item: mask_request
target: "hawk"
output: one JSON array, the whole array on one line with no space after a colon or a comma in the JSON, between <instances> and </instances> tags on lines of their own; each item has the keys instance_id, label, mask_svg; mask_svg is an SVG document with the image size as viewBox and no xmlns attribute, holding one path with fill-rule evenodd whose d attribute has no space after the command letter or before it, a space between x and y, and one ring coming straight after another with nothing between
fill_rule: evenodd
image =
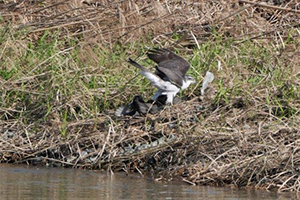
<instances>
[{"instance_id":1,"label":"hawk","mask_svg":"<svg viewBox=\"0 0 300 200\"><path fill-rule=\"evenodd\" d=\"M176 95L179 91L187 88L190 84L195 83L195 79L191 76L186 74L190 67L189 62L184 59L173 52L167 49L161 49L155 48L157 49L151 50L147 53L148 58L152 60L156 63L156 71L153 73L148 69L142 66L136 62L129 58L128 62L132 65L140 69L140 74L144 75L152 84L154 86L158 89L152 98L155 102L160 95L166 95L167 97L166 104L173 104L173 100Z\"/></svg>"}]
</instances>

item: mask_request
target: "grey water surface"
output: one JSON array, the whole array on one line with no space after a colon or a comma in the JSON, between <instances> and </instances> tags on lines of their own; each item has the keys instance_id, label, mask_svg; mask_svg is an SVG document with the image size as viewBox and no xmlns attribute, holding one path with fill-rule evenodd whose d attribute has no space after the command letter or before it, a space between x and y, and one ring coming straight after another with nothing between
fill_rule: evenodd
<instances>
[{"instance_id":1,"label":"grey water surface","mask_svg":"<svg viewBox=\"0 0 300 200\"><path fill-rule=\"evenodd\" d=\"M270 192L239 189L234 189L219 187L191 186L182 182L158 182L145 178L138 174L132 174L128 176L124 173L115 173L113 175L98 171L75 169L37 167L32 166L0 164L0 199L150 199L194 199L215 200L219 199L232 200L239 200L243 199L256 200L271 200L275 199L286 200L292 198L291 194L278 194Z\"/></svg>"}]
</instances>

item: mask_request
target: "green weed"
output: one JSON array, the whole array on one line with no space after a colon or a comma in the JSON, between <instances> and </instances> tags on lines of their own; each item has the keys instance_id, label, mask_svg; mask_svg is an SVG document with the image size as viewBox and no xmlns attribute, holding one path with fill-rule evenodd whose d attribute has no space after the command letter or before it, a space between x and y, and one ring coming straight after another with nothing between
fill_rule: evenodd
<instances>
[{"instance_id":1,"label":"green weed","mask_svg":"<svg viewBox=\"0 0 300 200\"><path fill-rule=\"evenodd\" d=\"M76 38L59 38L57 33L45 31L35 43L25 40L21 40L21 34L17 33L12 36L4 33L6 28L1 28L0 32L7 42L3 52L4 57L0 59L1 68L0 73L1 78L6 81L4 89L2 89L1 106L3 110L12 109L9 113L10 118L20 118L20 113L31 121L47 121L52 119L55 113L59 114L62 125L61 134L66 135L66 125L68 121L92 118L96 118L100 113L104 113L108 110L112 110L131 101L134 95L140 94L146 99L150 98L155 90L143 76L138 75L138 70L128 64L126 61L130 56L149 69L155 65L146 57L147 47L155 46L150 41L144 40L128 44L117 43L107 48L97 44L89 45L84 45ZM260 100L265 100L265 104L272 107L275 115L289 117L298 112L294 102L299 96L299 92L290 83L288 87L282 83L292 82L289 69L285 67L287 63L282 63L273 52L277 50L270 46L262 46L250 41L236 45L233 40L224 40L223 36L215 32L212 40L200 44L199 48L193 49L193 54L188 54L178 49L174 49L177 53L184 57L191 63L192 67L188 73L194 76L199 83L207 70L213 72L216 78L212 84L217 90L214 100L214 104L231 104L231 100L242 97L249 105L255 103L250 100L252 95L259 95ZM193 90L195 95L199 95L201 84L195 84ZM270 91L269 95L254 94L264 88ZM2 120L8 117L7 112L0 112ZM272 95L275 86L280 94ZM22 41L22 45L16 47L17 42ZM181 38L180 34L172 37ZM66 112L65 107L71 108ZM288 42L293 42L288 38ZM183 91L183 95L187 92Z\"/></svg>"}]
</instances>

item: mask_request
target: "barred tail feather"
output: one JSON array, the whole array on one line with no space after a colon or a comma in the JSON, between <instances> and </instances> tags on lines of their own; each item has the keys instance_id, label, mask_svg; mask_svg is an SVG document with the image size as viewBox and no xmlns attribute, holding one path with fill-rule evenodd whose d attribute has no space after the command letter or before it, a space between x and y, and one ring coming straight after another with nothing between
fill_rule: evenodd
<instances>
[{"instance_id":1,"label":"barred tail feather","mask_svg":"<svg viewBox=\"0 0 300 200\"><path fill-rule=\"evenodd\" d=\"M150 72L150 70L142 66L130 58L129 57L128 63L129 63L134 66L142 70L142 71L149 72Z\"/></svg>"}]
</instances>

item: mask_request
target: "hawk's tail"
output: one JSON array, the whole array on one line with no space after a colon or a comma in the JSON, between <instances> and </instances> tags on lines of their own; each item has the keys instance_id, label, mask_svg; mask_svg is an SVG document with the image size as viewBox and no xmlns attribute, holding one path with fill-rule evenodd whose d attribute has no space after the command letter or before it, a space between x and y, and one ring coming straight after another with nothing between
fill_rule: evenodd
<instances>
[{"instance_id":1,"label":"hawk's tail","mask_svg":"<svg viewBox=\"0 0 300 200\"><path fill-rule=\"evenodd\" d=\"M129 63L134 66L142 70L142 71L149 72L150 72L150 70L142 66L136 62L134 61L130 58L129 57L128 63Z\"/></svg>"}]
</instances>

